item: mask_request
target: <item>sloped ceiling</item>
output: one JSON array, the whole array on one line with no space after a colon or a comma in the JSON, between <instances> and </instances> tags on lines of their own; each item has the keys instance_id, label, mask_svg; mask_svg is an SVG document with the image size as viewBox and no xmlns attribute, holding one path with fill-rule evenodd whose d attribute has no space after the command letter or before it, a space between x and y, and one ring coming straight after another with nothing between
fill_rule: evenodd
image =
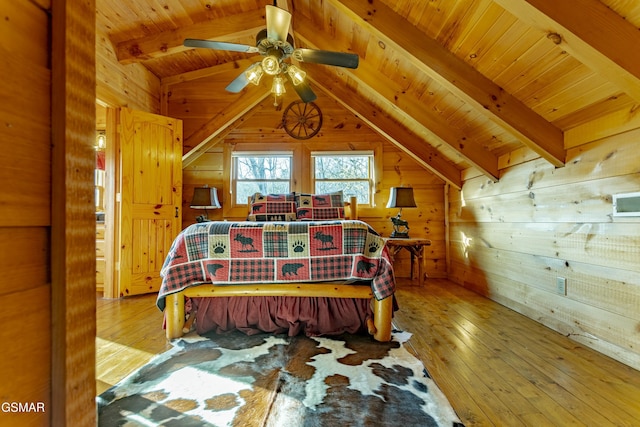
<instances>
[{"instance_id":1,"label":"sloped ceiling","mask_svg":"<svg viewBox=\"0 0 640 427\"><path fill-rule=\"evenodd\" d=\"M620 0L396 0L280 0L277 5L293 13L291 30L296 46L357 53L361 64L354 70L307 63L302 64L317 95L333 98L394 144L404 149L437 175L460 188L462 171L474 168L494 181L500 178L499 159L514 152L526 152L560 168L565 163L565 131L617 110L635 109L640 100L640 56L636 51L640 43L640 3ZM141 63L159 78L165 87L173 83L205 78L220 81L222 88L256 59L249 54L185 48L182 44L186 37L224 41L254 45L257 32L265 26L264 6L273 2L254 0L97 0L97 28L112 41L121 64ZM268 88L251 86L232 96L224 114L213 111L203 125L187 136L194 149L185 155L187 162L230 132L268 93ZM223 94L211 93L212 102Z\"/></svg>"}]
</instances>

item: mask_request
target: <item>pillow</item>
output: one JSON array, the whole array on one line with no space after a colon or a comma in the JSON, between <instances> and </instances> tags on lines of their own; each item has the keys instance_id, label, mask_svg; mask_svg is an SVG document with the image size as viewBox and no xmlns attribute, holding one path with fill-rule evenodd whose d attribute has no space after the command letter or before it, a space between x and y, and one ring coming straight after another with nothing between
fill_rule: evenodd
<instances>
[{"instance_id":1,"label":"pillow","mask_svg":"<svg viewBox=\"0 0 640 427\"><path fill-rule=\"evenodd\" d=\"M270 194L264 195L260 193L255 193L250 200L250 209L247 220L260 222L269 221L295 221L297 217L295 199L295 195L290 193L284 194Z\"/></svg>"},{"instance_id":2,"label":"pillow","mask_svg":"<svg viewBox=\"0 0 640 427\"><path fill-rule=\"evenodd\" d=\"M345 219L344 210L343 196L342 192L327 194L296 194L297 218L300 220L326 220Z\"/></svg>"}]
</instances>

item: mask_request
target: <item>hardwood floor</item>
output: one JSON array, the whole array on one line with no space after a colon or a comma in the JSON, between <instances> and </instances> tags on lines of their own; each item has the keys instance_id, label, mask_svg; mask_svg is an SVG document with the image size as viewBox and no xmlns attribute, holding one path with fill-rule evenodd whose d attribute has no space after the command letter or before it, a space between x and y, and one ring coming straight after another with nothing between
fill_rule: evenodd
<instances>
[{"instance_id":1,"label":"hardwood floor","mask_svg":"<svg viewBox=\"0 0 640 427\"><path fill-rule=\"evenodd\" d=\"M400 287L398 298L401 310L396 315L395 322L398 327L414 333L411 343L436 382L447 396L466 426L560 426L577 425L600 426L638 426L640 418L640 372L589 349L509 309L445 280L427 280L424 288Z\"/></svg>"},{"instance_id":2,"label":"hardwood floor","mask_svg":"<svg viewBox=\"0 0 640 427\"><path fill-rule=\"evenodd\" d=\"M163 315L155 305L155 295L145 295L119 299L105 299L99 296L97 298L96 376L98 395L118 382L136 369L144 365L154 356L167 350L172 347L166 339L162 325Z\"/></svg>"},{"instance_id":3,"label":"hardwood floor","mask_svg":"<svg viewBox=\"0 0 640 427\"><path fill-rule=\"evenodd\" d=\"M466 426L638 426L640 418L640 372L589 349L509 309L445 280L429 279L422 288L400 281L397 295L400 306L394 320L396 327L413 333L410 344L436 382L446 395ZM162 315L155 306L155 296L149 295L118 300L98 299L97 346L97 389L100 393L158 354L169 348L161 327Z\"/></svg>"}]
</instances>

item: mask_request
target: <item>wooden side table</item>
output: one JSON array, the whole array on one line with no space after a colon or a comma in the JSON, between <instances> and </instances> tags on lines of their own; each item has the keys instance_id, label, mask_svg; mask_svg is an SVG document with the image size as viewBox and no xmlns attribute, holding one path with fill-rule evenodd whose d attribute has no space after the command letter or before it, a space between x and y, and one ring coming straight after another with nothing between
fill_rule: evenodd
<instances>
[{"instance_id":1,"label":"wooden side table","mask_svg":"<svg viewBox=\"0 0 640 427\"><path fill-rule=\"evenodd\" d=\"M401 250L404 249L408 250L411 254L411 279L413 279L414 267L414 258L417 258L418 262L419 285L423 287L424 281L424 265L425 257L424 253L426 247L431 245L431 241L429 239L417 238L386 238L385 240L390 254L392 263L394 262L396 254Z\"/></svg>"}]
</instances>

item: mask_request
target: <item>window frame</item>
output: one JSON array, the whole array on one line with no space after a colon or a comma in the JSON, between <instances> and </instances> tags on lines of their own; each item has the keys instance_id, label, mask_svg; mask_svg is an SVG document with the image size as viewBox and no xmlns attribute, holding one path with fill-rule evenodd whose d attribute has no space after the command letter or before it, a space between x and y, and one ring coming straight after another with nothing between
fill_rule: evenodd
<instances>
[{"instance_id":1,"label":"window frame","mask_svg":"<svg viewBox=\"0 0 640 427\"><path fill-rule=\"evenodd\" d=\"M229 192L231 196L233 206L238 206L247 205L247 201L245 200L241 202L237 200L237 186L238 182L288 182L289 192L293 191L293 185L295 181L294 174L294 151L248 151L235 151L231 153L230 164L231 168L230 179ZM243 158L289 158L289 175L288 179L270 179L266 180L260 179L238 179L238 159Z\"/></svg>"},{"instance_id":2,"label":"window frame","mask_svg":"<svg viewBox=\"0 0 640 427\"><path fill-rule=\"evenodd\" d=\"M376 191L375 185L376 181L376 150L333 150L329 151L315 150L310 152L310 182L313 192L318 192L317 187L317 182L327 181L362 182L366 182L368 185L369 200L366 204L362 200L358 199L358 205L369 207L375 206L375 200L374 198ZM346 179L316 179L316 157L368 157L368 178ZM346 199L353 195L344 193Z\"/></svg>"}]
</instances>

